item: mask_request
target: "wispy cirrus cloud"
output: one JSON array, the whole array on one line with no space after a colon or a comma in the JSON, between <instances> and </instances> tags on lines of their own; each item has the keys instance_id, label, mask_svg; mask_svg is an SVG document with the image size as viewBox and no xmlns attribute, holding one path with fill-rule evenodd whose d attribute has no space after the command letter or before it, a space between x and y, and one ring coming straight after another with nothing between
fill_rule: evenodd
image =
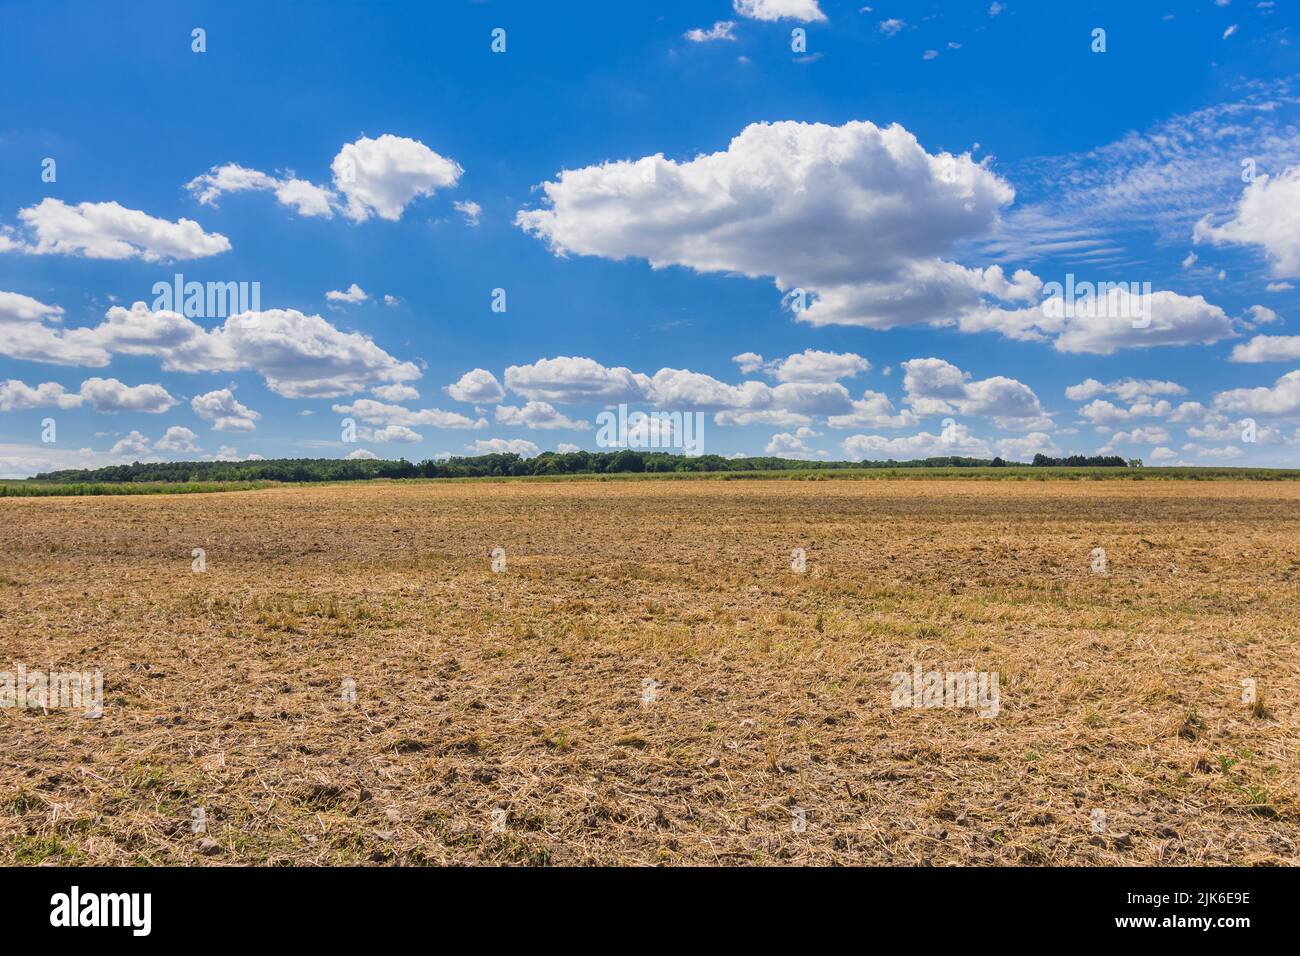
<instances>
[{"instance_id":1,"label":"wispy cirrus cloud","mask_svg":"<svg viewBox=\"0 0 1300 956\"><path fill-rule=\"evenodd\" d=\"M1191 245L1194 225L1208 213L1226 216L1242 193L1244 172L1276 173L1300 162L1300 102L1289 81L1248 85L1239 99L1172 117L1141 132L1133 131L1115 142L1077 153L1044 156L999 165L999 172L1016 186L1019 201L994 228L994 237L980 242L980 248L998 260L1024 262L1050 257L1098 265L1129 261L1141 256L1153 233L1157 243ZM1125 241L1134 232L1144 236L1142 243Z\"/></svg>"}]
</instances>

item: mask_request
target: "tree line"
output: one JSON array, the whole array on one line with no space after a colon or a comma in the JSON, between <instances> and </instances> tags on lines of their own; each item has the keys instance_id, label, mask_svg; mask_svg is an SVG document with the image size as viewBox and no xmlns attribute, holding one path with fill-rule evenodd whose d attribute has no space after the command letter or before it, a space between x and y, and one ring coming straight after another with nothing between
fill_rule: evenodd
<instances>
[{"instance_id":1,"label":"tree line","mask_svg":"<svg viewBox=\"0 0 1300 956\"><path fill-rule=\"evenodd\" d=\"M1043 467L1119 467L1140 466L1141 462L1137 458L1131 461L1119 456L1088 456L1076 455L1060 458L1053 458L1037 453L1032 460L1032 466Z\"/></svg>"},{"instance_id":2,"label":"tree line","mask_svg":"<svg viewBox=\"0 0 1300 956\"><path fill-rule=\"evenodd\" d=\"M272 459L237 461L143 462L92 469L68 469L38 474L36 480L52 482L158 482L259 481L296 482L350 481L374 479L516 477L596 474L796 471L877 468L931 468L1004 467L1009 465L1000 458L938 457L904 461L808 461L771 457L725 458L717 455L685 456L673 453L624 449L614 452L544 452L532 458L502 453L411 462L404 459ZM1033 466L1074 467L1124 467L1128 462L1115 456L1051 458L1036 454Z\"/></svg>"}]
</instances>

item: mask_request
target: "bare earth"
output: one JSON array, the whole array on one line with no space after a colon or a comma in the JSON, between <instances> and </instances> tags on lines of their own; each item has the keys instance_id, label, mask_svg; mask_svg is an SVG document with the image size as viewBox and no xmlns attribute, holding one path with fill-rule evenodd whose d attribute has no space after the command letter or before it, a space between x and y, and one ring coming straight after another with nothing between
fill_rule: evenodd
<instances>
[{"instance_id":1,"label":"bare earth","mask_svg":"<svg viewBox=\"0 0 1300 956\"><path fill-rule=\"evenodd\" d=\"M0 668L103 670L104 717L65 710L0 709L0 863L1091 864L1296 864L1300 746L1300 484L1275 482L767 480L326 486L205 495L0 500ZM891 707L891 675L912 669L998 673L1000 710ZM1105 548L1109 573L1091 573L1092 549ZM192 572L192 548L206 550L207 571ZM791 570L794 548L806 549L806 573ZM492 571L493 548L506 549L506 569Z\"/></svg>"}]
</instances>

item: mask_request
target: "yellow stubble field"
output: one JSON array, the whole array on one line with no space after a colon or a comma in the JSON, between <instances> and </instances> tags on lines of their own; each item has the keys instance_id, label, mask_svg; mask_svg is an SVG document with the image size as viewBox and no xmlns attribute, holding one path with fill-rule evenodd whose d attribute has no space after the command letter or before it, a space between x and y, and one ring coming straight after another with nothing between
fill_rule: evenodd
<instances>
[{"instance_id":1,"label":"yellow stubble field","mask_svg":"<svg viewBox=\"0 0 1300 956\"><path fill-rule=\"evenodd\" d=\"M0 708L0 864L253 864L1296 864L1300 809L1300 485L1286 482L759 480L352 484L208 494L0 500L0 670L101 672L102 717L60 706ZM939 695L899 705L899 676L939 673L997 677L995 707Z\"/></svg>"}]
</instances>

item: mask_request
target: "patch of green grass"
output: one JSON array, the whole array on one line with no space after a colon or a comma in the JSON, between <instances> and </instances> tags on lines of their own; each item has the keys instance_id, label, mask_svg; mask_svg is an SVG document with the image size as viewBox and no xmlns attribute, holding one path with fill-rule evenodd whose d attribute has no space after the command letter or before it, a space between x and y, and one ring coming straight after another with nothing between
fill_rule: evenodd
<instances>
[{"instance_id":1,"label":"patch of green grass","mask_svg":"<svg viewBox=\"0 0 1300 956\"><path fill-rule=\"evenodd\" d=\"M14 865L31 866L47 862L52 862L62 865L77 865L83 861L83 853L75 847L65 844L54 836L19 835L6 840L4 856L8 856Z\"/></svg>"},{"instance_id":2,"label":"patch of green grass","mask_svg":"<svg viewBox=\"0 0 1300 956\"><path fill-rule=\"evenodd\" d=\"M175 483L165 482L132 482L56 483L22 480L18 481L0 481L0 497L100 496L207 493L250 490L272 487L275 483L266 481L198 482Z\"/></svg>"}]
</instances>

